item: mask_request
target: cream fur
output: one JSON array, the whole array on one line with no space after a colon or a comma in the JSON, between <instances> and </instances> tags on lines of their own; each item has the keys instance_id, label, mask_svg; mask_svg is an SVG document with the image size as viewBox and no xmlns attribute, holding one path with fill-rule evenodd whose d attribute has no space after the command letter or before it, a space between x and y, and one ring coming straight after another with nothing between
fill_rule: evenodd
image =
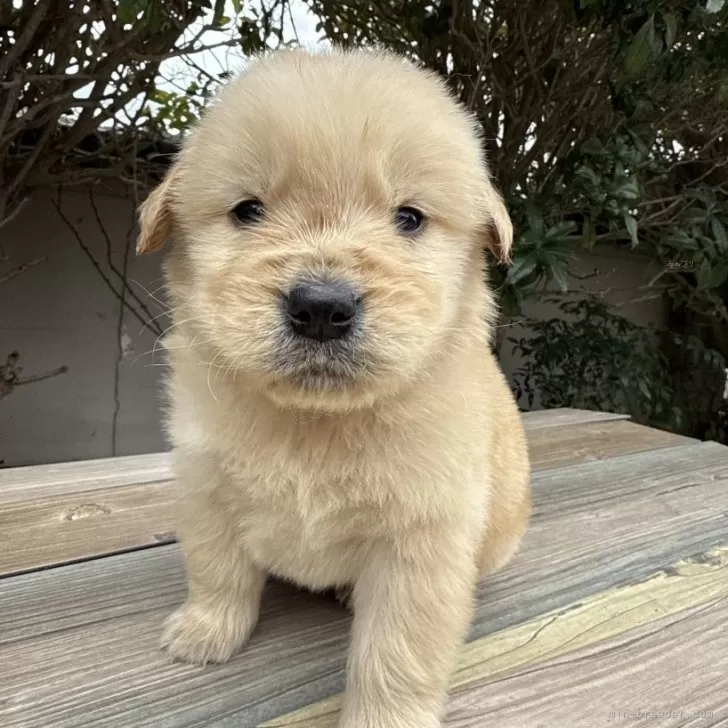
<instances>
[{"instance_id":1,"label":"cream fur","mask_svg":"<svg viewBox=\"0 0 728 728\"><path fill-rule=\"evenodd\" d=\"M474 590L480 575L503 565L518 547L529 516L529 464L519 412L488 345L495 308L483 277L483 246L507 259L512 235L507 213L490 181L473 122L432 75L382 52L310 54L283 50L258 61L227 87L187 140L168 177L142 207L139 252L154 250L173 237L166 270L175 323L166 341L171 367L168 420L180 496L178 535L187 561L189 599L166 623L162 642L172 656L198 663L229 660L255 627L264 580L269 573L313 589L351 587L354 617L341 728L434 728L439 725L448 679L471 618ZM305 272L344 276L363 290L366 309L355 362L321 376L281 364L280 296ZM416 205L429 217L425 230L416 238L402 238L390 218L399 205ZM229 210L248 197L260 198L268 211L264 221L243 229L230 220Z\"/></svg>"}]
</instances>

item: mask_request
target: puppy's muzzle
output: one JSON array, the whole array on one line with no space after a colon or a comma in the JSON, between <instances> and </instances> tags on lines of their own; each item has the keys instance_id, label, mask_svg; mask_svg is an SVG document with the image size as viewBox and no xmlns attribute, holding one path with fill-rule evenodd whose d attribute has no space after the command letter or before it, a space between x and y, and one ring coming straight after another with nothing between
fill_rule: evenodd
<instances>
[{"instance_id":1,"label":"puppy's muzzle","mask_svg":"<svg viewBox=\"0 0 728 728\"><path fill-rule=\"evenodd\" d=\"M289 326L296 335L321 342L344 338L351 333L361 312L361 298L349 283L339 280L318 280L297 283L285 299L285 309Z\"/></svg>"}]
</instances>

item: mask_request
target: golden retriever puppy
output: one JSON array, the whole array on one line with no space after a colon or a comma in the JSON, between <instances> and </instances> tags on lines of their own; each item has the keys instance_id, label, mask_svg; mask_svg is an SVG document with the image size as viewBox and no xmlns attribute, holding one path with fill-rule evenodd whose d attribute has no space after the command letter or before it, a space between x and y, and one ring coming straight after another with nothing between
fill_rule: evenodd
<instances>
[{"instance_id":1,"label":"golden retriever puppy","mask_svg":"<svg viewBox=\"0 0 728 728\"><path fill-rule=\"evenodd\" d=\"M315 590L351 587L354 614L341 728L433 728L439 725L449 677L470 622L478 577L502 565L518 548L529 514L529 463L519 413L489 346L495 306L484 279L484 247L507 259L513 233L504 205L491 183L474 121L456 104L437 77L385 52L322 52L280 51L257 61L225 88L188 138L166 178L141 207L139 253L153 251L172 238L165 268L175 323L165 341L171 365L168 420L180 497L178 532L190 581L187 601L165 624L162 642L172 656L195 663L224 662L240 649L256 624L264 581L269 573Z\"/></svg>"}]
</instances>

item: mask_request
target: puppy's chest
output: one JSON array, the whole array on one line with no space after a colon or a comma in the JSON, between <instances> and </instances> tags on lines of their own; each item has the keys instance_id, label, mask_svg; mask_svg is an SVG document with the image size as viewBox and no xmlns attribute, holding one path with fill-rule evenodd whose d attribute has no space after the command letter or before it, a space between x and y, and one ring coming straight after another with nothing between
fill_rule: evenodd
<instances>
[{"instance_id":1,"label":"puppy's chest","mask_svg":"<svg viewBox=\"0 0 728 728\"><path fill-rule=\"evenodd\" d=\"M374 538L387 528L388 520L382 501L392 501L387 496L388 489L385 483L373 483L365 475L345 474L334 476L324 473L291 473L272 465L264 473L247 469L235 475L236 489L239 494L244 525L250 531L258 525L263 532L286 532L296 536L296 540L309 540L320 545L338 541L343 537Z\"/></svg>"},{"instance_id":2,"label":"puppy's chest","mask_svg":"<svg viewBox=\"0 0 728 728\"><path fill-rule=\"evenodd\" d=\"M354 452L334 460L325 456L312 457L310 453L300 457L283 447L267 457L256 457L245 462L233 461L226 468L233 482L239 506L241 536L248 551L261 566L274 573L312 587L319 587L353 580L368 547L379 538L391 536L411 523L424 519L422 511L432 479L426 480L411 465L407 467L384 451L376 458L358 458Z\"/></svg>"},{"instance_id":3,"label":"puppy's chest","mask_svg":"<svg viewBox=\"0 0 728 728\"><path fill-rule=\"evenodd\" d=\"M265 437L249 429L244 447L230 442L224 467L233 483L240 514L241 537L254 559L269 571L313 587L352 580L370 545L380 539L393 537L413 527L450 517L456 521L467 506L468 483L473 483L474 467L472 452L458 448L448 437L428 438L417 432L390 432L377 428L354 435L334 431L268 430Z\"/></svg>"},{"instance_id":4,"label":"puppy's chest","mask_svg":"<svg viewBox=\"0 0 728 728\"><path fill-rule=\"evenodd\" d=\"M316 589L335 583L344 583L353 579L369 542L387 529L386 520L378 509L367 503L354 504L339 495L342 483L312 483L307 481L281 480L274 484L267 479L252 479L241 477L236 482L240 499L240 530L244 545L255 561L270 572Z\"/></svg>"}]
</instances>

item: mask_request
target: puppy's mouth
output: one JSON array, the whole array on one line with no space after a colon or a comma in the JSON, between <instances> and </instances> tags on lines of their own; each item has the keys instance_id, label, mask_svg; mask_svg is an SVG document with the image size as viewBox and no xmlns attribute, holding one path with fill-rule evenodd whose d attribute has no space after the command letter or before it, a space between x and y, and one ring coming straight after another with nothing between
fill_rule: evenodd
<instances>
[{"instance_id":1,"label":"puppy's mouth","mask_svg":"<svg viewBox=\"0 0 728 728\"><path fill-rule=\"evenodd\" d=\"M360 335L353 333L344 339L322 342L293 335L287 333L283 338L276 357L275 368L276 374L301 389L308 391L341 391L366 374L368 369L361 354Z\"/></svg>"}]
</instances>

